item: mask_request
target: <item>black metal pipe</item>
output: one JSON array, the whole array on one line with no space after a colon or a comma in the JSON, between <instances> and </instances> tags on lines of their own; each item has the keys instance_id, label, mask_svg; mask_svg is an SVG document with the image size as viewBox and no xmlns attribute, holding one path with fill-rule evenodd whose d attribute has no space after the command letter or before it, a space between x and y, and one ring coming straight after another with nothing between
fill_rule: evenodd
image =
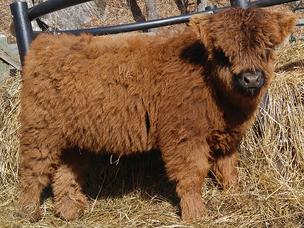
<instances>
[{"instance_id":1,"label":"black metal pipe","mask_svg":"<svg viewBox=\"0 0 304 228\"><path fill-rule=\"evenodd\" d=\"M298 19L297 24L295 25L300 26L304 26L304 19Z\"/></svg>"},{"instance_id":2,"label":"black metal pipe","mask_svg":"<svg viewBox=\"0 0 304 228\"><path fill-rule=\"evenodd\" d=\"M24 57L27 53L29 49L31 42L33 38L33 31L32 26L27 14L28 10L28 7L26 2L17 1L9 5L11 6L10 7L13 18L13 20L15 31L19 54L21 62L22 64L24 60Z\"/></svg>"},{"instance_id":3,"label":"black metal pipe","mask_svg":"<svg viewBox=\"0 0 304 228\"><path fill-rule=\"evenodd\" d=\"M250 3L250 7L252 8L267 7L277 5L286 3L291 2L298 1L296 0L257 0L259 1L255 1Z\"/></svg>"},{"instance_id":4,"label":"black metal pipe","mask_svg":"<svg viewBox=\"0 0 304 228\"><path fill-rule=\"evenodd\" d=\"M30 20L32 20L49 13L66 8L72 6L86 2L90 1L92 0L49 0L45 2L44 2L32 7L28 10L28 16Z\"/></svg>"},{"instance_id":5,"label":"black metal pipe","mask_svg":"<svg viewBox=\"0 0 304 228\"><path fill-rule=\"evenodd\" d=\"M29 18L31 20L52 12L65 8L79 4L87 2L92 0L48 0L30 8L28 12ZM243 8L254 7L265 7L286 3L295 1L297 0L260 0L248 3L248 0L231 0L232 6L239 6Z\"/></svg>"},{"instance_id":6,"label":"black metal pipe","mask_svg":"<svg viewBox=\"0 0 304 228\"><path fill-rule=\"evenodd\" d=\"M29 19L32 20L46 14L65 8L79 4L87 2L92 0L48 0L30 8L28 12ZM239 6L243 8L254 7L266 7L281 4L296 1L298 0L260 0L252 2L248 2L248 0L231 0L232 7L233 6Z\"/></svg>"},{"instance_id":7,"label":"black metal pipe","mask_svg":"<svg viewBox=\"0 0 304 228\"><path fill-rule=\"evenodd\" d=\"M195 14L202 13L215 13L230 7L223 7L209 11L205 11L186 15L170 17L162 19L153 20L144 22L127 24L112 26L92 28L87 29L73 30L57 30L52 32L57 33L69 33L77 35L81 33L89 33L93 35L97 35L114 34L122 32L128 32L147 29L176 24L184 23L188 22L190 17ZM47 13L51 12L74 5L86 2L91 0L50 0L29 9L29 12L31 16L31 20ZM296 0L260 0L253 2L249 3L249 6L254 8L261 7L265 7L294 1ZM236 2L232 4L243 4L245 8L248 0L231 0ZM22 56L27 53L28 47L27 45L25 48L21 47ZM26 39L24 43L29 44L31 41L31 39ZM27 33L32 35L32 29L29 23L30 29ZM40 31L35 31L34 36L40 33ZM22 32L26 34L26 30ZM20 27L25 28L24 25Z\"/></svg>"},{"instance_id":8,"label":"black metal pipe","mask_svg":"<svg viewBox=\"0 0 304 228\"><path fill-rule=\"evenodd\" d=\"M304 7L298 7L296 8L292 11L296 11L303 10L304 8Z\"/></svg>"},{"instance_id":9,"label":"black metal pipe","mask_svg":"<svg viewBox=\"0 0 304 228\"><path fill-rule=\"evenodd\" d=\"M52 32L57 33L69 33L73 34L78 35L82 33L86 33L94 35L98 35L115 34L123 32L128 32L140 30L145 30L153 28L189 22L189 19L192 15L202 13L210 13L214 12L215 13L230 7L223 7L221 8L214 9L210 11L205 11L179 16L170 17L166 18L148 21L136 23L126 24L111 26L93 28L74 30L56 30ZM245 8L247 3L249 6L254 8L263 7L285 3L294 1L296 0L259 0L248 4L248 0L235 0L237 1L241 1L244 3L238 3L244 5ZM35 36L42 32L38 31L35 31ZM237 3L232 3L235 4Z\"/></svg>"},{"instance_id":10,"label":"black metal pipe","mask_svg":"<svg viewBox=\"0 0 304 228\"><path fill-rule=\"evenodd\" d=\"M128 32L140 30L145 30L158 27L189 22L190 17L194 15L195 14L209 13L213 13L218 12L225 9L227 9L230 7L221 7L223 8L218 8L211 10L199 12L196 13L179 16L170 17L166 18L147 21L143 22L126 24L112 26L100 27L84 29L74 30L56 30L51 32L58 33L68 33L78 35L82 33L86 33L94 35L98 35L115 34L123 32ZM40 33L42 32L40 31L35 31L35 36Z\"/></svg>"},{"instance_id":11,"label":"black metal pipe","mask_svg":"<svg viewBox=\"0 0 304 228\"><path fill-rule=\"evenodd\" d=\"M234 7L240 7L245 9L249 8L249 4L250 4L248 0L230 0L231 6Z\"/></svg>"}]
</instances>

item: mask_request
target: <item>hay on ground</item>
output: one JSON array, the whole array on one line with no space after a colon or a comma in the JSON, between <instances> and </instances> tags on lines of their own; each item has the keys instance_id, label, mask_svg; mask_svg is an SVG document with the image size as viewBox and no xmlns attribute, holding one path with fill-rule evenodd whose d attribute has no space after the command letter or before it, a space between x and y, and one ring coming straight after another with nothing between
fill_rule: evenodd
<instances>
[{"instance_id":1,"label":"hay on ground","mask_svg":"<svg viewBox=\"0 0 304 228\"><path fill-rule=\"evenodd\" d=\"M304 223L304 99L304 69L303 64L304 42L293 44L278 51L278 56L276 76L269 92L269 101L267 107L263 108L257 124L249 131L240 148L241 156L238 169L240 189L237 193L232 190L222 192L209 177L202 192L208 209L208 214L199 226L210 227L303 227ZM110 164L110 159L115 160L115 157L105 156L94 158L87 188L90 199L90 207L82 218L72 222L66 222L54 216L52 200L48 197L42 206L44 210L43 218L39 222L32 224L15 216L14 206L18 190L18 114L20 107L19 99L21 83L20 76L6 80L0 87L0 227L155 227L159 226L174 227L189 227L190 225L181 222L178 215L177 200L174 191L174 186L167 182L162 163L158 152L127 158L121 158L118 163Z\"/></svg>"}]
</instances>

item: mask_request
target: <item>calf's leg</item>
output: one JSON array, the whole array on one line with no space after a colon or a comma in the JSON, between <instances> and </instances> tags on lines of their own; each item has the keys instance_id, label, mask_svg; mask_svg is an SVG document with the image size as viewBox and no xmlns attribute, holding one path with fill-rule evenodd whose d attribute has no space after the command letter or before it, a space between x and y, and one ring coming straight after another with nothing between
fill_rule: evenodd
<instances>
[{"instance_id":1,"label":"calf's leg","mask_svg":"<svg viewBox=\"0 0 304 228\"><path fill-rule=\"evenodd\" d=\"M58 169L54 176L52 185L53 189L55 206L56 214L62 218L66 220L73 220L81 216L88 205L86 197L82 191L83 186L85 182L85 178L89 162L88 156L76 150L74 152L72 150L65 154L64 163Z\"/></svg>"},{"instance_id":2,"label":"calf's leg","mask_svg":"<svg viewBox=\"0 0 304 228\"><path fill-rule=\"evenodd\" d=\"M227 154L218 155L216 158L214 163L212 167L212 171L213 171L217 179L222 186L224 190L228 189L232 187L237 187L238 177L237 172L237 168L236 168L238 160L238 155L237 151L234 151L234 152Z\"/></svg>"},{"instance_id":3,"label":"calf's leg","mask_svg":"<svg viewBox=\"0 0 304 228\"><path fill-rule=\"evenodd\" d=\"M41 215L40 204L40 196L42 191L50 182L53 174L59 162L59 155L61 151L59 147L60 143L58 139L49 134L47 130L28 128L27 129L21 128L20 147L20 181L21 189L17 207L18 207L18 214L22 217L28 218L32 221L35 221L39 219Z\"/></svg>"},{"instance_id":4,"label":"calf's leg","mask_svg":"<svg viewBox=\"0 0 304 228\"><path fill-rule=\"evenodd\" d=\"M197 144L197 142L191 141L193 142L184 142L176 146L169 146L162 149L163 160L164 160L167 173L170 179L176 181L177 183L176 189L177 193L180 198L180 204L182 219L186 221L194 221L201 220L206 210L204 204L202 200L202 194L201 192L204 179L207 175L210 169L210 165L208 160L209 150L207 143L203 144Z\"/></svg>"}]
</instances>

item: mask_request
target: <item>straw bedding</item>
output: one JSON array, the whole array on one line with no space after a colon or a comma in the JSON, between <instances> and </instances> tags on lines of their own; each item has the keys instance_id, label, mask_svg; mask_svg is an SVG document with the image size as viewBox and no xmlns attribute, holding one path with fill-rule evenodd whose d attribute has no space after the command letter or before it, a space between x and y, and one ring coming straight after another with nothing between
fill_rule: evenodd
<instances>
[{"instance_id":1,"label":"straw bedding","mask_svg":"<svg viewBox=\"0 0 304 228\"><path fill-rule=\"evenodd\" d=\"M203 222L196 225L206 227L303 227L304 223L304 106L304 43L299 42L278 50L278 57L276 75L270 90L267 105L262 107L260 116L255 125L248 133L241 145L241 158L238 166L240 191L230 190L224 192L219 189L211 174L202 191L208 209L208 213ZM153 153L139 156L123 157L118 160L115 156L90 157L93 161L87 186L87 193L90 198L90 207L81 219L71 222L66 222L54 216L50 195L52 190L46 189L44 196L45 201L42 206L44 210L43 218L39 222L32 224L15 216L14 206L18 189L18 132L19 94L21 83L20 76L1 81L0 88L0 227L152 227L184 227L193 226L181 222L178 215L177 199L174 192L174 186L168 183L159 153Z\"/></svg>"}]
</instances>

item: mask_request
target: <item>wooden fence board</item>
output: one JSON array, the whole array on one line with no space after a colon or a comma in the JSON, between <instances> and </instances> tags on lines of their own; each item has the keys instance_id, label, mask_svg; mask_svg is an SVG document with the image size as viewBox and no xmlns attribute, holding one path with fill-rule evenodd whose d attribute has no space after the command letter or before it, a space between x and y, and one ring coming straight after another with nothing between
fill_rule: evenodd
<instances>
[{"instance_id":1,"label":"wooden fence board","mask_svg":"<svg viewBox=\"0 0 304 228\"><path fill-rule=\"evenodd\" d=\"M21 70L21 65L19 57L17 45L15 44L8 44L7 42L7 38L2 34L0 34L0 81L9 76L10 76L10 70L13 69Z\"/></svg>"},{"instance_id":2,"label":"wooden fence board","mask_svg":"<svg viewBox=\"0 0 304 228\"><path fill-rule=\"evenodd\" d=\"M9 75L9 64L8 66L6 62L4 62L4 61L1 57L1 47L0 48L0 81L8 75ZM0 46L3 46L4 48L7 44L7 39L4 35L0 34Z\"/></svg>"}]
</instances>

